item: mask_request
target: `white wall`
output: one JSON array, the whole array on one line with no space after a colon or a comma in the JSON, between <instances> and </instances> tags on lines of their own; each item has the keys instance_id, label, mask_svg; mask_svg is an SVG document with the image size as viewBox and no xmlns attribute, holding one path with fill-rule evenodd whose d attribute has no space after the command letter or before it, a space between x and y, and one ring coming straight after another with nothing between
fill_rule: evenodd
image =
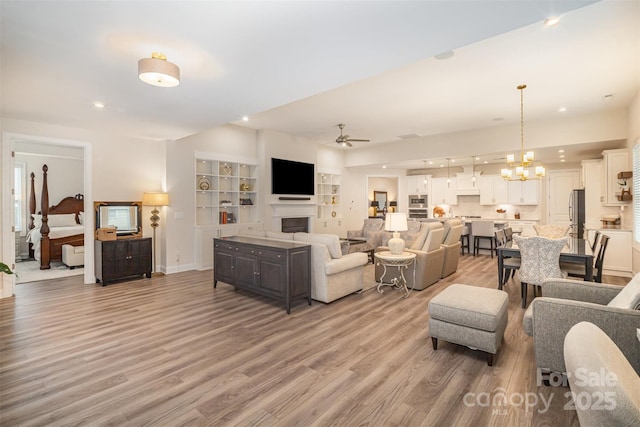
<instances>
[{"instance_id":1,"label":"white wall","mask_svg":"<svg viewBox=\"0 0 640 427\"><path fill-rule=\"evenodd\" d=\"M84 163L85 177L85 188L82 192L85 196L85 211L92 211L92 201L140 201L144 191L155 191L163 189L165 182L166 160L166 143L94 132L90 130L2 118L2 127L3 135L20 135L26 139L54 145L68 145L82 147L89 157ZM93 217L89 217L87 223L88 229L85 233L85 283L95 283L93 255ZM143 213L143 234L148 237L152 235L149 218L151 208L144 208ZM15 139L3 137L2 142L4 154L7 145ZM161 225L158 229L158 239L163 240L162 232L163 228L161 218ZM2 227L6 229L7 224L3 222ZM55 172L51 171L50 178ZM7 184L3 183L4 190ZM54 190L49 186L50 191Z\"/></svg>"}]
</instances>

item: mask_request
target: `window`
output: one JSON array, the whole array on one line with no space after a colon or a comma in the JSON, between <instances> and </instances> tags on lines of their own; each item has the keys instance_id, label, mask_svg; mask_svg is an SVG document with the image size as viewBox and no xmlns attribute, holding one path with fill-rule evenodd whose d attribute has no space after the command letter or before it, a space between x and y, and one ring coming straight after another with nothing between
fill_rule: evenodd
<instances>
[{"instance_id":1,"label":"window","mask_svg":"<svg viewBox=\"0 0 640 427\"><path fill-rule=\"evenodd\" d=\"M637 192L640 191L640 141L638 139L633 147L633 187L637 193L633 201L633 230L635 243L636 242L640 243L640 193Z\"/></svg>"},{"instance_id":2,"label":"window","mask_svg":"<svg viewBox=\"0 0 640 427\"><path fill-rule=\"evenodd\" d=\"M21 236L26 234L27 207L26 186L26 163L22 162L15 162L14 167L14 188L15 192L14 201L14 219L15 231L20 232Z\"/></svg>"}]
</instances>

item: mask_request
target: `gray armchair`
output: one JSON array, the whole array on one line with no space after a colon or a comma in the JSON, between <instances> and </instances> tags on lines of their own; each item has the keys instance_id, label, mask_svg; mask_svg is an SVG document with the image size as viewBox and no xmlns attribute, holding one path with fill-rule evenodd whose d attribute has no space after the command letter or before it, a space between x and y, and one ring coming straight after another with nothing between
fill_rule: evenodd
<instances>
[{"instance_id":1,"label":"gray armchair","mask_svg":"<svg viewBox=\"0 0 640 427\"><path fill-rule=\"evenodd\" d=\"M366 239L366 243L355 245L351 245L349 252L362 252L375 249L380 245L381 233L384 227L384 220L380 218L370 218L364 220L363 228L358 230L347 230L347 238L351 239L355 238Z\"/></svg>"},{"instance_id":2,"label":"gray armchair","mask_svg":"<svg viewBox=\"0 0 640 427\"><path fill-rule=\"evenodd\" d=\"M546 371L557 372L566 372L566 368L563 350L564 341L567 333L572 326L583 321L593 323L605 332L617 345L633 367L636 372L640 374L640 342L636 336L636 329L640 327L640 312L637 308L640 303L640 273L624 287L566 279L547 279L542 284L542 297L534 299L525 313L523 321L524 330L528 335L533 336L535 357L537 367Z\"/></svg>"}]
</instances>

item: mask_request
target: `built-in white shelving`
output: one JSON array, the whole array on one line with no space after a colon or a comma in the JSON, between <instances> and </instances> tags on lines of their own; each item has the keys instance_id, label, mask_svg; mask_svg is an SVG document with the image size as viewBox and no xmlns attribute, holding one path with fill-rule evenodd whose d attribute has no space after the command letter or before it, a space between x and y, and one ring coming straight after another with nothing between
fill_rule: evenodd
<instances>
[{"instance_id":1,"label":"built-in white shelving","mask_svg":"<svg viewBox=\"0 0 640 427\"><path fill-rule=\"evenodd\" d=\"M341 218L340 203L340 185L341 177L339 174L323 173L317 173L317 198L318 202L317 211L317 219L337 218Z\"/></svg>"}]
</instances>

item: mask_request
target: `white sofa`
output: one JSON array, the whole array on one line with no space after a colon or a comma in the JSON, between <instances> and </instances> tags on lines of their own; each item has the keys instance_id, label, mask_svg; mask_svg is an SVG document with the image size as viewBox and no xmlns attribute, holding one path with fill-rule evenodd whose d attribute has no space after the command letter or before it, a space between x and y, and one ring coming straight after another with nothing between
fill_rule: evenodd
<instances>
[{"instance_id":1,"label":"white sofa","mask_svg":"<svg viewBox=\"0 0 640 427\"><path fill-rule=\"evenodd\" d=\"M360 290L363 286L363 268L368 262L368 254L359 252L343 255L338 236L329 234L317 234L300 232L294 233L245 231L240 235L278 240L296 241L302 243L309 243L311 247L311 295L313 300L328 303Z\"/></svg>"}]
</instances>

